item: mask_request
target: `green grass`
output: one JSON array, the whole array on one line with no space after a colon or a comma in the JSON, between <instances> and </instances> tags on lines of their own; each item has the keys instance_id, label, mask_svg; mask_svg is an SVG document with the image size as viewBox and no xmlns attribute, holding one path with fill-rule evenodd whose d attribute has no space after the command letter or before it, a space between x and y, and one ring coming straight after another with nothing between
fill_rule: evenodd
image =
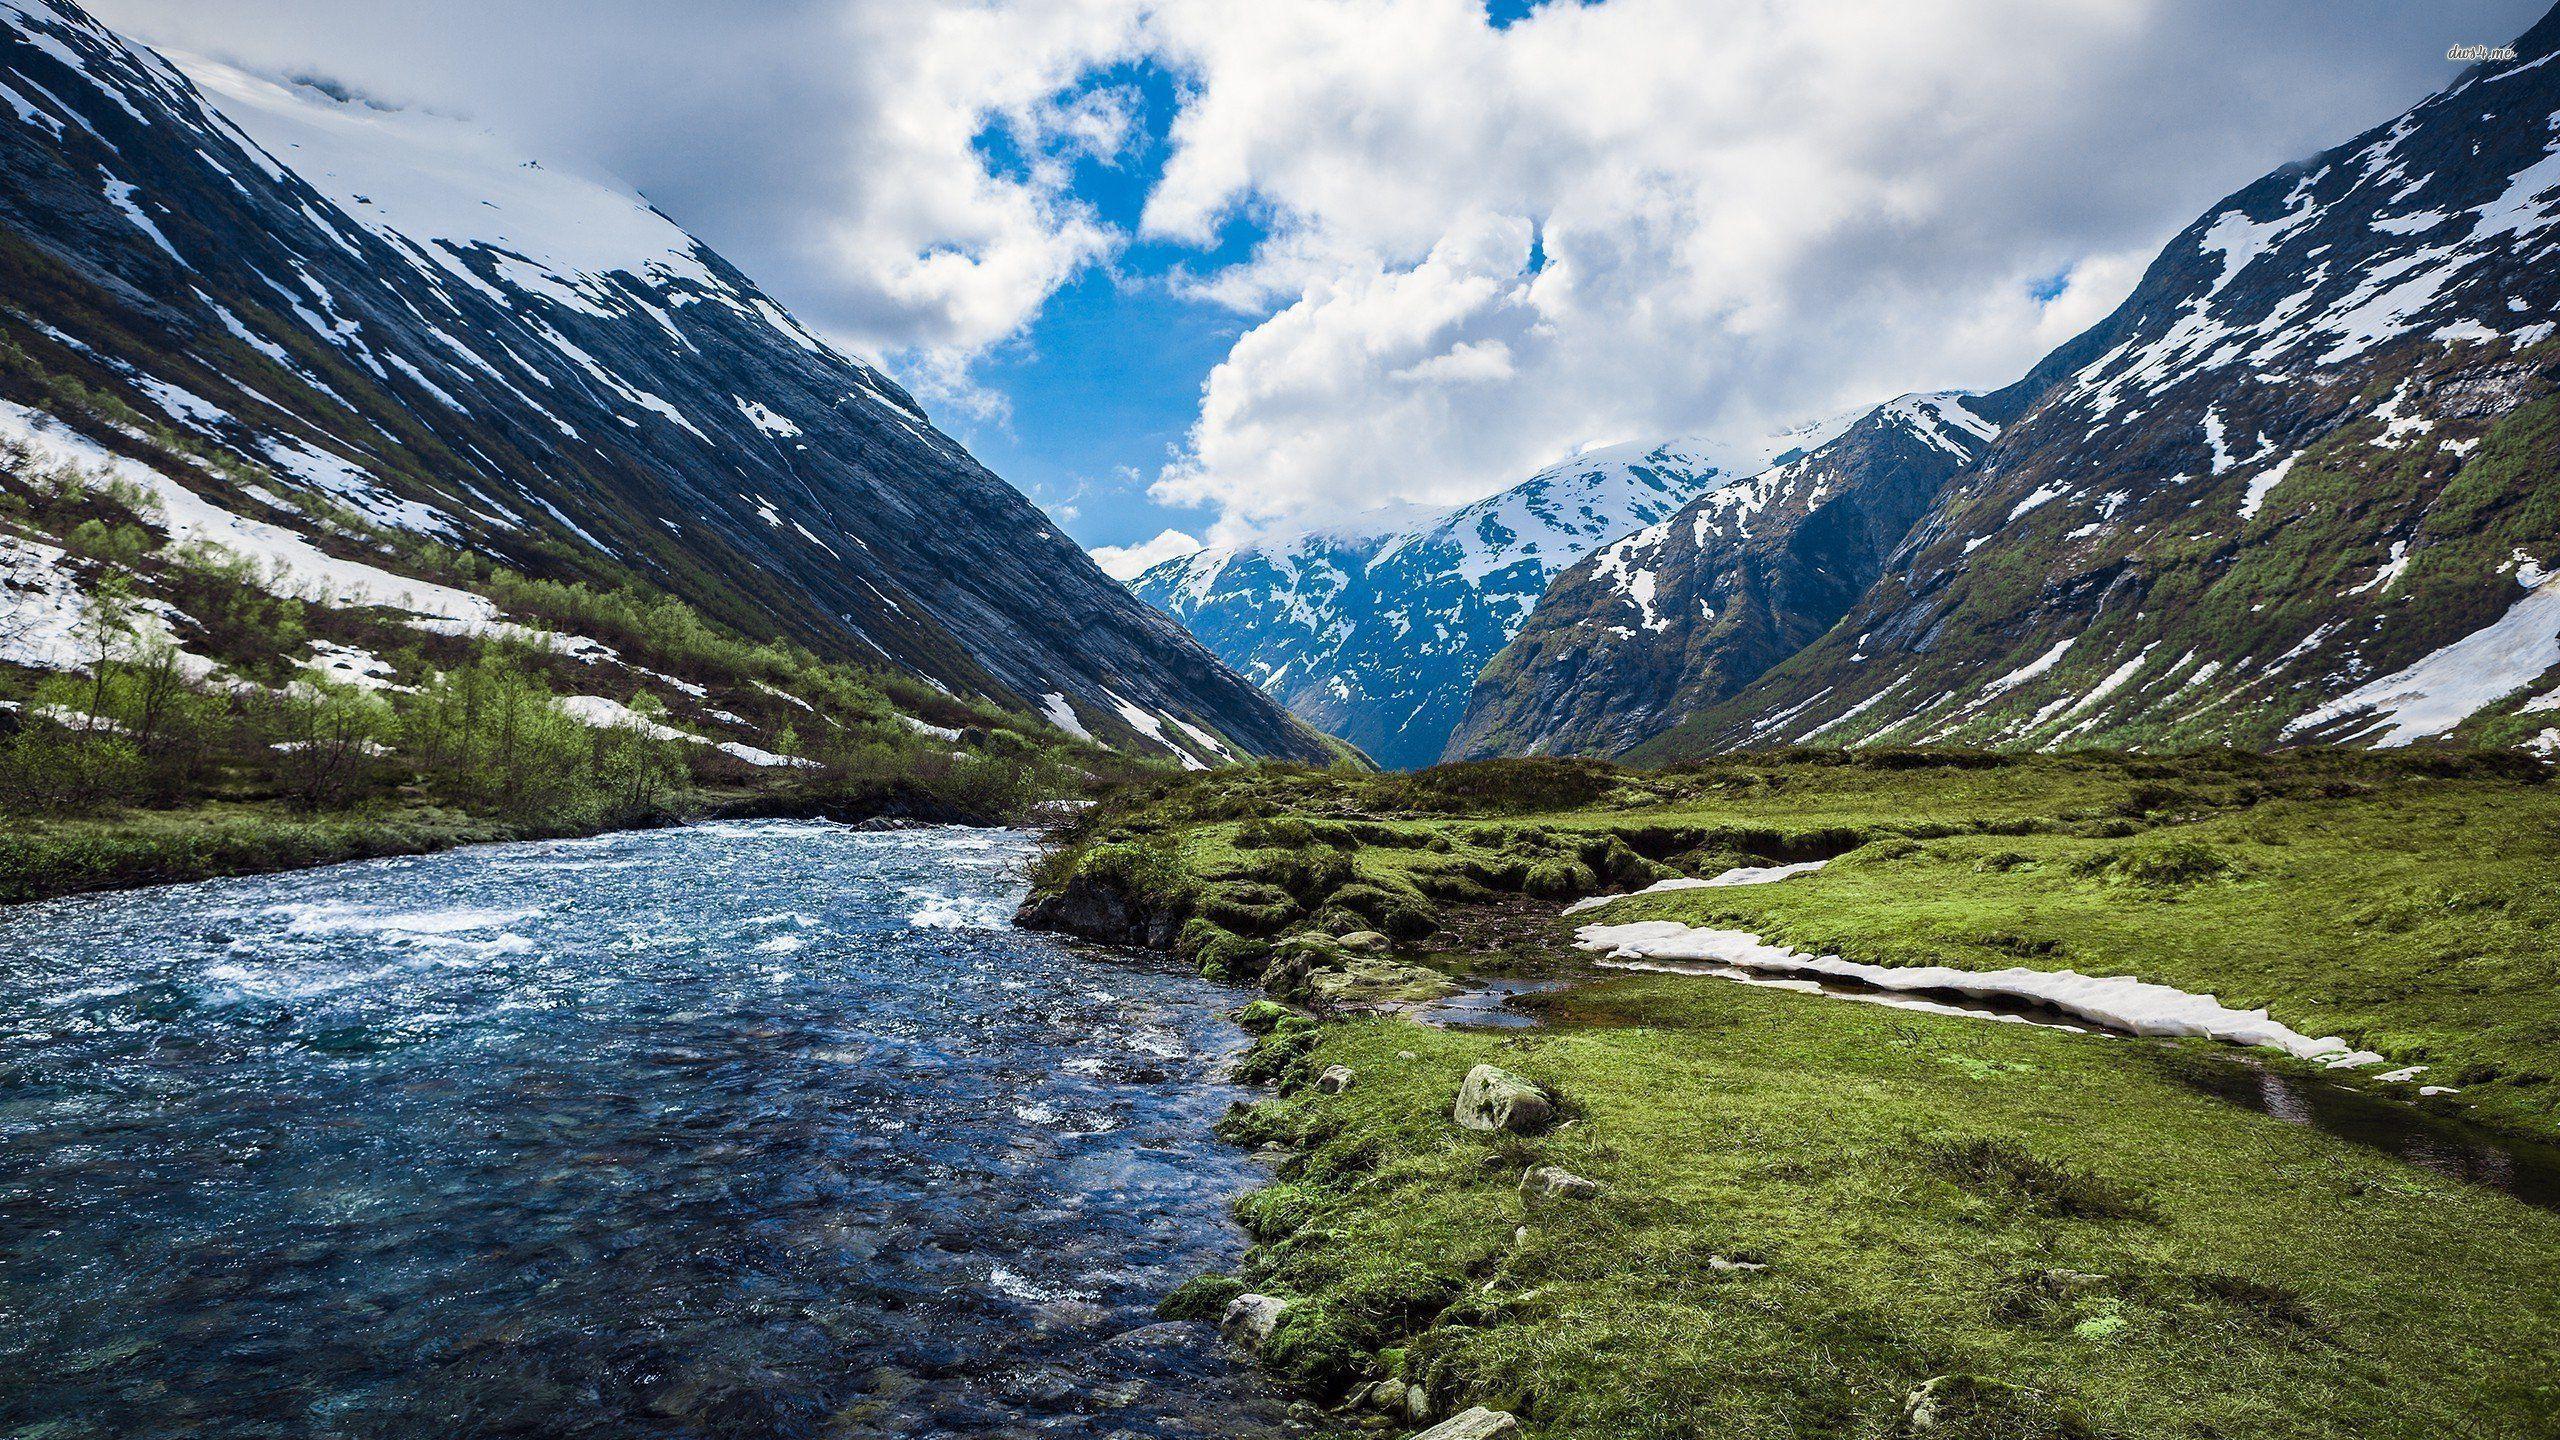
<instances>
[{"instance_id":1,"label":"green grass","mask_svg":"<svg viewBox=\"0 0 2560 1440\"><path fill-rule=\"evenodd\" d=\"M2481 1113L2548 1134L2560 1125L2560 789L2460 779L2403 781L2375 794L2282 799L2119 841L2057 835L1955 837L1855 853L1821 872L1777 885L1644 897L1608 907L1606 919L1664 918L1750 930L1793 945L1879 964L1939 964L1984 970L2020 965L2101 975L2127 974L2259 1008L2304 1034L2339 1035L2400 1065L2428 1064L2425 1083L2462 1086L2464 1102Z\"/></svg>"},{"instance_id":2,"label":"green grass","mask_svg":"<svg viewBox=\"0 0 2560 1440\"><path fill-rule=\"evenodd\" d=\"M1693 979L1592 971L1556 912L1565 893L1634 888L1652 876L1833 855L1829 869L1776 886L1673 893L1605 911L1733 926L1875 962L2122 971L2270 1009L2295 1029L2340 1034L2464 1089L2441 1103L2537 1135L2560 1132L2548 1077L2560 1072L2560 904L2547 880L2560 853L2560 792L2514 758L2343 754L2023 757L1803 752L1648 774L1583 763L1452 767L1410 776L1348 776L1275 768L1166 781L1099 806L1040 873L1042 895L1101 885L1181 924L1178 946L1220 972L1266 954L1265 986L1332 1018L1321 1024L1250 1010L1260 1041L1238 1073L1280 1096L1229 1120L1232 1138L1298 1152L1238 1213L1256 1242L1237 1281L1295 1303L1261 1359L1320 1401L1383 1376L1425 1387L1444 1412L1478 1402L1517 1411L1535 1437L1895 1436L1913 1390L1946 1375L1972 1407L1928 1434L1991 1437L2559 1436L2560 1216L2209 1096L2190 1078L2232 1063L2220 1046L2068 1034ZM1532 1031L1452 1033L1361 1011L1423 989L1413 977L1532 968L1573 980ZM1489 1060L1550 1087L1568 1121L1539 1139L1487 1139L1452 1125L1448 1106L1466 1069ZM1552 1162L1605 1186L1596 1202L1523 1209L1522 1170ZM1339 936L1392 920L1393 953L1351 954ZM1310 1087L1334 1063L1359 1075L1338 1097ZM1227 1292L1221 1281L1188 1292L1184 1314Z\"/></svg>"},{"instance_id":3,"label":"green grass","mask_svg":"<svg viewBox=\"0 0 2560 1440\"><path fill-rule=\"evenodd\" d=\"M1390 1366L1449 1406L1481 1402L1519 1411L1536 1435L1606 1437L1888 1435L1908 1392L1937 1374L1978 1374L2043 1392L2098 1433L2123 1436L2410 1437L2551 1435L2560 1395L2546 1360L2560 1344L2560 1217L2199 1096L2143 1060L2150 1044L1898 1012L1743 987L1646 976L1576 990L1547 1031L1495 1036L1372 1019L1327 1026L1301 1066L1351 1065L1359 1083L1339 1097L1302 1090L1235 1123L1239 1136L1305 1147L1277 1184L1242 1207L1258 1241L1243 1279L1301 1303L1301 1345L1281 1362L1318 1391ZM1489 1142L1448 1122L1448 1103L1467 1067L1488 1059L1536 1079L1566 1100L1574 1122L1536 1140ZM1606 1187L1598 1201L1525 1210L1516 1179L1530 1163L1557 1163ZM2065 1433L2028 1424L1983 1431L2016 1437ZM1419 1296L1427 1313L1381 1314Z\"/></svg>"}]
</instances>

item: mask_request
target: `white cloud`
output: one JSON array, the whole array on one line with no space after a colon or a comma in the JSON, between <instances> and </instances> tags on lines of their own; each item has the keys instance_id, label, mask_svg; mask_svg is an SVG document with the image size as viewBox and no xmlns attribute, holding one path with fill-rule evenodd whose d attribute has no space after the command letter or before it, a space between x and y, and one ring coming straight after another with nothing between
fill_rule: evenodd
<instances>
[{"instance_id":1,"label":"white cloud","mask_svg":"<svg viewBox=\"0 0 2560 1440\"><path fill-rule=\"evenodd\" d=\"M1102 546L1093 548L1089 553L1106 574L1123 581L1130 580L1158 563L1196 552L1203 548L1203 542L1194 535L1167 528L1151 539L1132 546Z\"/></svg>"},{"instance_id":2,"label":"white cloud","mask_svg":"<svg viewBox=\"0 0 2560 1440\"><path fill-rule=\"evenodd\" d=\"M2155 0L2052 6L2009 0L1846 0L1802 5L1656 0L1550 5L1500 31L1473 0L1366 0L1240 7L1214 0L1160 0L1146 36L1192 86L1142 225L1152 237L1200 242L1239 209L1270 218L1272 237L1250 261L1196 278L1194 292L1266 317L1208 378L1188 447L1153 487L1159 500L1214 509L1217 539L1393 500L1451 503L1482 494L1603 434L1668 434L1796 420L1919 387L2001 385L2122 300L2159 243L2212 200L2283 160L2344 139L2453 73L2429 59L2422 37L2449 22L2389 5L2228 7ZM2451 24L2504 34L2533 18L2522 5L2477 5Z\"/></svg>"}]
</instances>

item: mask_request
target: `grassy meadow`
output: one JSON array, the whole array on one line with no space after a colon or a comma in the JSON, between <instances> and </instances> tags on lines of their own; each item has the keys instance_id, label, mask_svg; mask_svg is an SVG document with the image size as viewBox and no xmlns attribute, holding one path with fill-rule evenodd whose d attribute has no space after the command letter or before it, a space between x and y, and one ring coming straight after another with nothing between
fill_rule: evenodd
<instances>
[{"instance_id":1,"label":"grassy meadow","mask_svg":"<svg viewBox=\"0 0 2560 1440\"><path fill-rule=\"evenodd\" d=\"M1204 1279L1169 1304L1193 1316L1246 1289L1289 1302L1260 1358L1319 1404L1420 1388L1436 1416L1479 1403L1515 1412L1532 1436L2560 1436L2560 1214L2214 1097L2198 1079L2255 1064L2300 1085L2350 1083L2412 1106L2546 1140L2557 1134L2560 800L2535 763L2493 756L2223 753L2176 757L1827 752L1737 758L1653 773L1575 762L1503 762L1377 777L1267 768L1167 781L1099 806L1048 861L1031 909L1106 892L1214 974L1257 980L1279 998L1244 1017L1265 1033L1239 1072L1274 1093L1227 1122L1236 1141L1275 1147L1276 1181L1238 1209L1255 1243L1239 1276ZM1901 1011L1705 978L1598 970L1571 944L1575 922L1636 917L1734 928L1875 963L2119 972L2204 992L2428 1070L2406 1083L2331 1076L2277 1054ZM1540 1134L1484 1136L1451 1123L1451 1097L1476 1063L1494 1063L1547 1089L1563 1121ZM1546 976L1533 1029L1437 1028L1397 1008L1496 974ZM1666 892L1565 921L1565 902L1735 865L1832 860L1782 884ZM1553 1164L1600 1185L1589 1200L1524 1198L1523 1172ZM1331 1413L1342 1430L1421 1428L1363 1404ZM1339 1094L1313 1083L1330 1066L1353 1073Z\"/></svg>"}]
</instances>

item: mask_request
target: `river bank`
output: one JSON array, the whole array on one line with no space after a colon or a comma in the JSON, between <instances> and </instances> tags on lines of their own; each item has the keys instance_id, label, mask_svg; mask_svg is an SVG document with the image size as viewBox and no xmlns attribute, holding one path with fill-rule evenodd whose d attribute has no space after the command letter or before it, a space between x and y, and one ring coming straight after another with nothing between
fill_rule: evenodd
<instances>
[{"instance_id":1,"label":"river bank","mask_svg":"<svg viewBox=\"0 0 2560 1440\"><path fill-rule=\"evenodd\" d=\"M1158 940L1223 973L1245 967L1322 1019L1275 1021L1241 1071L1277 1091L1225 1130L1290 1156L1276 1183L1238 1206L1258 1243L1232 1278L1194 1289L1191 1302L1249 1291L1279 1303L1261 1358L1305 1392L1392 1427L1377 1398L1512 1410L1535 1436L1903 1434L1906 1403L1935 1381L1982 1399L1964 1435L2536 1435L2560 1405L2532 1356L2559 1336L2560 1217L2344 1134L2231 1104L2197 1081L2234 1053L2211 1041L2134 1041L1685 976L1595 972L1572 948L1577 923L1628 916L1743 929L1880 963L2067 969L2168 980L2392 1056L2395 1094L2438 1078L2462 1091L2433 1100L2533 1134L2547 1128L2526 988L2551 921L2531 874L2555 833L2545 791L2531 779L2313 756L2285 762L2017 761L1919 771L1742 763L1682 776L1518 777L1525 802L1448 776L1337 782L1208 777L1094 818L1045 866L1029 917ZM1535 1027L1436 1027L1362 1009L1407 998L1437 975L1530 977ZM1487 1063L1543 1088L1558 1122L1533 1134L1477 1135L1450 1120L1460 1081ZM1774 885L1672 889L1565 920L1570 897L1828 857L1832 864ZM2458 978L2398 959L2459 944L2471 953ZM2131 934L2187 963L2178 969L2092 944ZM2306 1085L2336 1077L2269 1051L2269 1079ZM1593 1182L1556 1193L1547 1166ZM2472 989L2507 974L2516 993Z\"/></svg>"},{"instance_id":2,"label":"river bank","mask_svg":"<svg viewBox=\"0 0 2560 1440\"><path fill-rule=\"evenodd\" d=\"M970 805L920 792L874 791L837 793L784 786L689 790L642 815L569 814L520 819L475 814L413 796L345 811L319 813L275 802L208 802L175 809L137 809L98 817L12 817L0 829L0 905L209 879L279 873L381 857L430 854L470 845L582 837L724 819L821 819L852 823L887 820L926 825L996 825L1053 822L1058 811L1012 804Z\"/></svg>"}]
</instances>

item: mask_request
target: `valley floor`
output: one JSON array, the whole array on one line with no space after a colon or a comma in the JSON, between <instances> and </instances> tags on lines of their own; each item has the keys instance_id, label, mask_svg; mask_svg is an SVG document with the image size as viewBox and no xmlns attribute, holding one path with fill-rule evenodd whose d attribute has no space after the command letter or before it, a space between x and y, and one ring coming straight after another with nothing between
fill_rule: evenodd
<instances>
[{"instance_id":1,"label":"valley floor","mask_svg":"<svg viewBox=\"0 0 2560 1440\"><path fill-rule=\"evenodd\" d=\"M1421 1393L1432 1416L1479 1404L1516 1412L1532 1436L2547 1436L2560 1432L2560 1213L2223 1097L2234 1083L2359 1087L2410 1116L2504 1128L2529 1159L2560 1129L2560 981L2559 796L2529 761L2310 753L2275 757L1762 756L1649 775L1592 765L1499 763L1380 778L1263 770L1194 778L1106 805L1045 868L1027 918L1113 939L1155 939L1297 1003L1248 1012L1265 1034L1243 1069L1277 1093L1228 1121L1232 1139L1280 1147L1278 1180L1238 1208L1257 1244L1240 1272L1178 1294L1175 1313L1214 1314L1246 1290L1287 1302L1260 1358L1351 1426L1417 1426L1374 1402ZM1871 963L2128 975L2201 993L2384 1060L2336 1072L2279 1053L1899 1010L1713 978L1600 969L1574 944L1577 925L1639 918L1727 929ZM1452 1124L1451 1102L1471 1068L1488 1062L1544 1088L1560 1122L1533 1133L1483 1135ZM1533 1028L1432 1027L1395 1007L1492 974L1564 982L1527 1000ZM1666 891L1564 919L1568 900L1744 866L1830 861L1778 883ZM1547 1165L1597 1183L1587 1199L1525 1197L1523 1174Z\"/></svg>"}]
</instances>

